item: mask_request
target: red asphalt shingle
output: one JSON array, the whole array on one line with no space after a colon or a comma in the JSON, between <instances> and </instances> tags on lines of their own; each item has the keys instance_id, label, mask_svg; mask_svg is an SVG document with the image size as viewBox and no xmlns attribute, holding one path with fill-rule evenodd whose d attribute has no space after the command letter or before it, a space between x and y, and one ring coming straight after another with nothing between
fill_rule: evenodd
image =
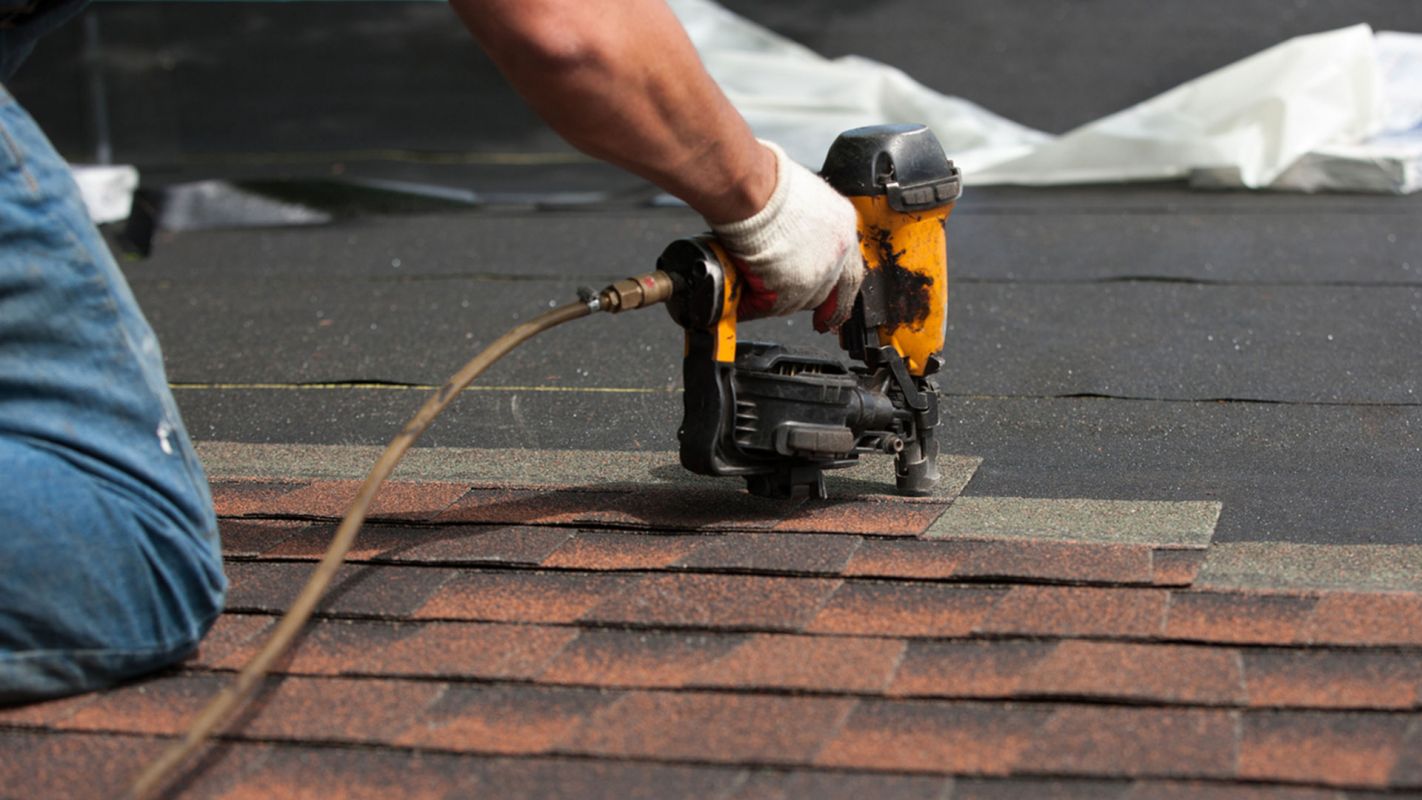
<instances>
[{"instance_id":1,"label":"red asphalt shingle","mask_svg":"<svg viewBox=\"0 0 1422 800\"><path fill-rule=\"evenodd\" d=\"M755 576L689 574L685 575L647 575L630 582L622 592L609 596L582 616L585 621L642 626L701 627L765 630L799 630L841 584L838 580L807 579Z\"/></svg>"},{"instance_id":2,"label":"red asphalt shingle","mask_svg":"<svg viewBox=\"0 0 1422 800\"><path fill-rule=\"evenodd\" d=\"M371 520L397 520L418 521L432 519L469 491L469 485L462 483L387 481L373 499L367 511L367 518ZM352 480L316 480L294 491L282 495L273 501L268 512L273 514L339 519L348 511L364 481Z\"/></svg>"},{"instance_id":3,"label":"red asphalt shingle","mask_svg":"<svg viewBox=\"0 0 1422 800\"><path fill-rule=\"evenodd\" d=\"M700 544L676 562L673 566L705 570L840 575L861 543L858 537L833 534L813 534L775 535L730 533L713 537L704 537Z\"/></svg>"},{"instance_id":4,"label":"red asphalt shingle","mask_svg":"<svg viewBox=\"0 0 1422 800\"><path fill-rule=\"evenodd\" d=\"M1056 709L1033 738L1031 745L1020 754L1019 769L1028 773L1096 776L1107 774L1144 777L1234 778L1238 744L1238 712L1221 710L1069 706Z\"/></svg>"},{"instance_id":5,"label":"red asphalt shingle","mask_svg":"<svg viewBox=\"0 0 1422 800\"><path fill-rule=\"evenodd\" d=\"M1153 550L1152 559L1153 584L1164 586L1188 586L1193 584L1204 562L1207 551L1203 549L1170 549L1162 548Z\"/></svg>"},{"instance_id":6,"label":"red asphalt shingle","mask_svg":"<svg viewBox=\"0 0 1422 800\"><path fill-rule=\"evenodd\" d=\"M677 688L687 685L690 678L744 642L747 634L697 634L672 631L589 629L581 632L536 678L541 682L618 687L653 688Z\"/></svg>"},{"instance_id":7,"label":"red asphalt shingle","mask_svg":"<svg viewBox=\"0 0 1422 800\"><path fill-rule=\"evenodd\" d=\"M263 555L292 537L311 527L311 523L296 520L242 519L223 519L218 522L223 556L227 558L240 557L255 557Z\"/></svg>"},{"instance_id":8,"label":"red asphalt shingle","mask_svg":"<svg viewBox=\"0 0 1422 800\"><path fill-rule=\"evenodd\" d=\"M721 688L795 690L822 692L879 693L884 690L899 664L908 643L899 640L838 637L812 637L769 634L757 634L749 638L728 654L705 666L688 681L689 685Z\"/></svg>"},{"instance_id":9,"label":"red asphalt shingle","mask_svg":"<svg viewBox=\"0 0 1422 800\"><path fill-rule=\"evenodd\" d=\"M211 668L239 669L263 642L266 634L275 626L278 617L267 615L228 614L220 615L201 643L198 652L190 663Z\"/></svg>"},{"instance_id":10,"label":"red asphalt shingle","mask_svg":"<svg viewBox=\"0 0 1422 800\"><path fill-rule=\"evenodd\" d=\"M447 582L463 573L451 568L426 568L408 569L348 564L340 568L322 600L320 609L328 613L397 618L409 618ZM264 562L229 562L225 567L229 580L228 611L253 611L275 613L285 610L304 587L315 565L306 563Z\"/></svg>"},{"instance_id":11,"label":"red asphalt shingle","mask_svg":"<svg viewBox=\"0 0 1422 800\"><path fill-rule=\"evenodd\" d=\"M1189 589L1205 551L1123 543L912 539L942 510L940 502L897 503L881 498L784 507L747 497L705 513L734 492L661 488L645 494L612 489L466 490L459 484L406 484L384 501L382 513L398 521L365 529L317 617L195 784L200 796L253 797L254 788L329 796L528 794L536 787L597 797L683 787L695 797L903 796L1008 797L1232 798L1313 799L1319 787L1422 788L1421 604L1412 594ZM0 740L51 757L69 740L80 760L123 749L104 742L136 742L133 759L156 748L149 735L174 735L258 647L311 571L335 526L258 515L327 516L354 483L233 481L217 488L227 513L245 516L221 521L232 587L229 607L186 670L86 697L0 711ZM607 523L649 531L576 530L547 523ZM42 772L14 777L26 786L57 785Z\"/></svg>"},{"instance_id":12,"label":"red asphalt shingle","mask_svg":"<svg viewBox=\"0 0 1422 800\"><path fill-rule=\"evenodd\" d=\"M230 479L210 482L210 491L216 514L221 517L237 517L249 515L271 515L276 503L282 496L308 485L308 480Z\"/></svg>"},{"instance_id":13,"label":"red asphalt shingle","mask_svg":"<svg viewBox=\"0 0 1422 800\"><path fill-rule=\"evenodd\" d=\"M1048 711L974 704L951 704L910 701L866 701L859 704L847 722L820 753L815 763L838 768L861 768L982 775L1005 775L1012 772L1022 750L1030 744L1036 731L1052 717Z\"/></svg>"},{"instance_id":14,"label":"red asphalt shingle","mask_svg":"<svg viewBox=\"0 0 1422 800\"><path fill-rule=\"evenodd\" d=\"M1242 778L1378 788L1387 787L1392 773L1399 760L1410 723L1407 718L1389 714L1279 711L1251 713L1244 718L1239 758L1239 774Z\"/></svg>"},{"instance_id":15,"label":"red asphalt shingle","mask_svg":"<svg viewBox=\"0 0 1422 800\"><path fill-rule=\"evenodd\" d=\"M1034 693L1145 702L1211 706L1242 704L1246 697L1239 653L1223 648L1066 640L1059 643L1027 674L1019 691L1029 695Z\"/></svg>"},{"instance_id":16,"label":"red asphalt shingle","mask_svg":"<svg viewBox=\"0 0 1422 800\"><path fill-rule=\"evenodd\" d=\"M117 688L97 695L65 718L54 723L53 727L65 730L98 731L121 731L133 733L171 735L181 732L200 708L225 685L226 676L202 674L183 674Z\"/></svg>"},{"instance_id":17,"label":"red asphalt shingle","mask_svg":"<svg viewBox=\"0 0 1422 800\"><path fill-rule=\"evenodd\" d=\"M561 529L526 526L444 526L436 528L381 525L369 525L362 528L346 558L352 562L377 560L384 562L420 564L510 564L537 566L571 538L573 532ZM335 531L334 525L316 525L296 533L264 553L265 557L316 560L323 555Z\"/></svg>"},{"instance_id":18,"label":"red asphalt shingle","mask_svg":"<svg viewBox=\"0 0 1422 800\"><path fill-rule=\"evenodd\" d=\"M1362 593L1335 591L1320 596L1303 635L1307 641L1319 644L1377 646L1422 646L1422 595L1394 593Z\"/></svg>"},{"instance_id":19,"label":"red asphalt shingle","mask_svg":"<svg viewBox=\"0 0 1422 800\"><path fill-rule=\"evenodd\" d=\"M865 800L869 798L892 798L896 800L944 800L951 795L952 783L940 777L908 775L871 775L840 772L814 772L800 771L782 772L760 771L752 774L727 800L793 800L797 798L813 798L817 800Z\"/></svg>"},{"instance_id":20,"label":"red asphalt shingle","mask_svg":"<svg viewBox=\"0 0 1422 800\"><path fill-rule=\"evenodd\" d=\"M1022 542L999 542L961 543L966 549L955 577L961 579L982 578L1017 579L1080 583L1151 584L1154 578L1150 550L1143 546L1026 541Z\"/></svg>"},{"instance_id":21,"label":"red asphalt shingle","mask_svg":"<svg viewBox=\"0 0 1422 800\"><path fill-rule=\"evenodd\" d=\"M1055 644L1043 641L964 640L960 641L914 641L910 643L900 667L887 693L892 696L915 697L1003 698L1015 696L1032 669L1054 649Z\"/></svg>"},{"instance_id":22,"label":"red asphalt shingle","mask_svg":"<svg viewBox=\"0 0 1422 800\"><path fill-rule=\"evenodd\" d=\"M774 525L773 530L784 532L867 534L886 536L917 536L923 534L949 505L945 502L841 502L821 501L808 503L797 510L793 515Z\"/></svg>"},{"instance_id":23,"label":"red asphalt shingle","mask_svg":"<svg viewBox=\"0 0 1422 800\"><path fill-rule=\"evenodd\" d=\"M1202 592L1198 593L1175 593L1172 598L1166 623L1166 635L1173 639L1250 644L1290 644L1305 641L1304 632L1316 602L1314 597L1249 593Z\"/></svg>"},{"instance_id":24,"label":"red asphalt shingle","mask_svg":"<svg viewBox=\"0 0 1422 800\"><path fill-rule=\"evenodd\" d=\"M98 800L117 796L119 788L131 781L140 766L157 757L167 743L161 740L128 736L0 731L0 751L5 754L0 760L0 793L17 798L63 798L67 800Z\"/></svg>"},{"instance_id":25,"label":"red asphalt shingle","mask_svg":"<svg viewBox=\"0 0 1422 800\"><path fill-rule=\"evenodd\" d=\"M483 679L520 679L534 676L578 634L575 629L563 627L515 626L474 623L415 623L335 619L321 620L309 626L299 647L286 660L283 670L295 674L340 675L402 675L426 677L469 677ZM241 647L209 654L205 648L192 665L213 668L237 669L251 657L266 637L248 639ZM249 617L271 624L275 617Z\"/></svg>"},{"instance_id":26,"label":"red asphalt shingle","mask_svg":"<svg viewBox=\"0 0 1422 800\"><path fill-rule=\"evenodd\" d=\"M981 632L999 634L1070 636L1110 636L1136 638L1157 638L1163 629L1168 596L1166 590L1148 589L1017 585L1011 588L978 627Z\"/></svg>"},{"instance_id":27,"label":"red asphalt shingle","mask_svg":"<svg viewBox=\"0 0 1422 800\"><path fill-rule=\"evenodd\" d=\"M702 535L655 535L609 532L579 532L542 562L544 567L595 570L640 570L665 568L687 556L705 541Z\"/></svg>"},{"instance_id":28,"label":"red asphalt shingle","mask_svg":"<svg viewBox=\"0 0 1422 800\"><path fill-rule=\"evenodd\" d=\"M443 684L400 680L291 677L264 688L254 699L244 725L244 735L264 739L278 739L366 742L390 742L393 734L411 724L423 710L447 692Z\"/></svg>"},{"instance_id":29,"label":"red asphalt shingle","mask_svg":"<svg viewBox=\"0 0 1422 800\"><path fill-rule=\"evenodd\" d=\"M794 509L785 504L724 490L689 490L684 487L655 486L635 491L629 489L597 490L570 489L528 490L473 489L435 518L438 523L462 522L516 524L606 525L667 530L770 530Z\"/></svg>"},{"instance_id":30,"label":"red asphalt shingle","mask_svg":"<svg viewBox=\"0 0 1422 800\"><path fill-rule=\"evenodd\" d=\"M419 619L440 619L542 623L566 623L576 621L605 599L625 590L628 580L622 576L614 576L551 572L501 572L464 570L457 573L409 616Z\"/></svg>"},{"instance_id":31,"label":"red asphalt shingle","mask_svg":"<svg viewBox=\"0 0 1422 800\"><path fill-rule=\"evenodd\" d=\"M597 710L616 700L617 696L592 690L506 686L445 686L437 702L420 712L415 722L385 740L399 745L428 747L445 750L462 750L489 753L534 754L549 752Z\"/></svg>"},{"instance_id":32,"label":"red asphalt shingle","mask_svg":"<svg viewBox=\"0 0 1422 800\"><path fill-rule=\"evenodd\" d=\"M807 764L832 736L855 704L852 700L800 697L750 696L681 692L631 692L593 716L564 744L568 752L616 757L706 761L714 763Z\"/></svg>"},{"instance_id":33,"label":"red asphalt shingle","mask_svg":"<svg viewBox=\"0 0 1422 800\"><path fill-rule=\"evenodd\" d=\"M1393 651L1320 650L1249 650L1243 654L1249 705L1262 708L1317 708L1410 710L1422 705L1422 662L1415 654Z\"/></svg>"},{"instance_id":34,"label":"red asphalt shingle","mask_svg":"<svg viewBox=\"0 0 1422 800\"><path fill-rule=\"evenodd\" d=\"M471 489L432 520L439 523L523 524L570 524L599 521L605 518L608 523L616 519L607 513L607 509L615 508L625 491L601 491L502 489Z\"/></svg>"},{"instance_id":35,"label":"red asphalt shingle","mask_svg":"<svg viewBox=\"0 0 1422 800\"><path fill-rule=\"evenodd\" d=\"M829 634L940 637L961 637L972 633L992 610L1004 593L1002 589L931 584L915 584L863 581L844 583L806 627L806 631Z\"/></svg>"},{"instance_id":36,"label":"red asphalt shingle","mask_svg":"<svg viewBox=\"0 0 1422 800\"><path fill-rule=\"evenodd\" d=\"M897 696L964 698L1075 698L1180 705L1236 706L1244 702L1244 693L1238 653L1230 649L1067 640L1059 642L972 640L952 642L913 642L888 693Z\"/></svg>"}]
</instances>

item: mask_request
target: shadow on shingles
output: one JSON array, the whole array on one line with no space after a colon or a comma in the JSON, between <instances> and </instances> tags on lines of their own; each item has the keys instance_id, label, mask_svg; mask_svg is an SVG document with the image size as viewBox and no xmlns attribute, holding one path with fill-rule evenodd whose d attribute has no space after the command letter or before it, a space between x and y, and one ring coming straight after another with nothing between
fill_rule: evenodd
<instances>
[{"instance_id":1,"label":"shadow on shingles","mask_svg":"<svg viewBox=\"0 0 1422 800\"><path fill-rule=\"evenodd\" d=\"M555 489L473 490L486 495L475 505L468 505L435 522L398 515L372 517L362 527L351 549L365 553L361 560L395 561L418 550L427 550L417 561L433 563L498 563L533 566L543 563L564 541L538 541L538 536L570 536L573 528L623 530L650 536L770 531L779 524L854 504L855 498L786 501L757 497L736 489L653 485L630 491L624 483ZM300 536L286 539L261 556L318 557L325 553L337 524L324 517ZM334 586L325 603L354 588L363 576L354 574ZM495 543L491 538L521 529L527 530L528 540L506 539ZM490 541L488 549L459 546L480 540Z\"/></svg>"},{"instance_id":2,"label":"shadow on shingles","mask_svg":"<svg viewBox=\"0 0 1422 800\"><path fill-rule=\"evenodd\" d=\"M625 484L605 484L545 490L475 490L433 522L439 524L571 525L645 530L688 531L761 531L773 529L778 524L827 509L854 504L857 498L840 496L826 500L798 499L792 500L758 497L730 487L711 488L683 485L652 485L630 488ZM500 497L505 491L512 496Z\"/></svg>"},{"instance_id":3,"label":"shadow on shingles","mask_svg":"<svg viewBox=\"0 0 1422 800\"><path fill-rule=\"evenodd\" d=\"M744 480L739 477L721 477L695 476L678 464L666 464L649 469L650 476L673 485L680 490L693 489L717 490L731 494L744 494ZM880 482L846 477L841 471L829 470L824 473L827 491L830 496L829 502L840 500L875 499L892 497L898 499L893 485ZM788 501L776 500L781 503Z\"/></svg>"}]
</instances>

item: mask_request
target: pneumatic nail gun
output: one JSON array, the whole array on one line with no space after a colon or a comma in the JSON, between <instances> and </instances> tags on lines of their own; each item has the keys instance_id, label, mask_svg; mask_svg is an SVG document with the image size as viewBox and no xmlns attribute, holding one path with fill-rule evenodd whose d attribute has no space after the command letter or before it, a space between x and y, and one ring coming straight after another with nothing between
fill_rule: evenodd
<instances>
[{"instance_id":1,"label":"pneumatic nail gun","mask_svg":"<svg viewBox=\"0 0 1422 800\"><path fill-rule=\"evenodd\" d=\"M681 463L691 471L705 475L745 477L750 493L773 497L826 496L823 471L855 465L862 455L885 454L895 458L897 490L904 495L929 495L938 480L938 393L930 377L943 366L947 296L946 220L961 192L961 176L926 126L890 125L855 129L837 137L820 174L855 206L866 274L850 320L839 330L839 342L852 364L822 354L737 338L737 317L742 284L732 260L712 235L681 239L666 247L657 265L674 283L668 305L672 318L685 329L684 418L679 433Z\"/></svg>"}]
</instances>

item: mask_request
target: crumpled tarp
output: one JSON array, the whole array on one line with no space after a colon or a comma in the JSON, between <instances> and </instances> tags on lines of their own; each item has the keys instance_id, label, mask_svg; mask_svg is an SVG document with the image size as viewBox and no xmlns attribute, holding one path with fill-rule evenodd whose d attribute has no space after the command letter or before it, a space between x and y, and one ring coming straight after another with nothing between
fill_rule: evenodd
<instances>
[{"instance_id":1,"label":"crumpled tarp","mask_svg":"<svg viewBox=\"0 0 1422 800\"><path fill-rule=\"evenodd\" d=\"M740 17L709 0L670 0L710 71L759 136L779 142L797 161L817 167L828 143L840 130L881 122L914 121L929 124L971 183L1048 185L1190 178L1199 187L1235 186L1308 191L1333 190L1406 193L1422 188L1422 34L1374 33L1366 24L1298 37L1196 79L1135 106L1056 137L1019 125L966 100L937 93L892 66L853 56L831 60Z\"/></svg>"},{"instance_id":2,"label":"crumpled tarp","mask_svg":"<svg viewBox=\"0 0 1422 800\"><path fill-rule=\"evenodd\" d=\"M129 217L134 193L139 183L139 176L136 169L129 165L73 165L71 170L91 219L97 223L115 222Z\"/></svg>"}]
</instances>

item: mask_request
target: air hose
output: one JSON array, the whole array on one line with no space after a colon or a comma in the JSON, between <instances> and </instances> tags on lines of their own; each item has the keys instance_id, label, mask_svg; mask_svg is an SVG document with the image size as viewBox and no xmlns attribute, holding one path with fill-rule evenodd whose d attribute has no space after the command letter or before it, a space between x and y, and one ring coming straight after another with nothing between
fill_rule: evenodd
<instances>
[{"instance_id":1,"label":"air hose","mask_svg":"<svg viewBox=\"0 0 1422 800\"><path fill-rule=\"evenodd\" d=\"M434 394L392 440L371 469L342 520L324 554L301 591L261 649L243 666L233 683L217 694L196 716L185 734L142 771L122 796L136 800L152 798L169 783L183 765L251 695L272 667L286 652L309 619L346 556L376 494L417 439L466 387L499 359L527 340L558 325L602 311L614 313L664 302L671 296L674 284L666 272L657 271L613 283L599 293L583 290L578 301L557 307L513 328L468 362Z\"/></svg>"}]
</instances>

